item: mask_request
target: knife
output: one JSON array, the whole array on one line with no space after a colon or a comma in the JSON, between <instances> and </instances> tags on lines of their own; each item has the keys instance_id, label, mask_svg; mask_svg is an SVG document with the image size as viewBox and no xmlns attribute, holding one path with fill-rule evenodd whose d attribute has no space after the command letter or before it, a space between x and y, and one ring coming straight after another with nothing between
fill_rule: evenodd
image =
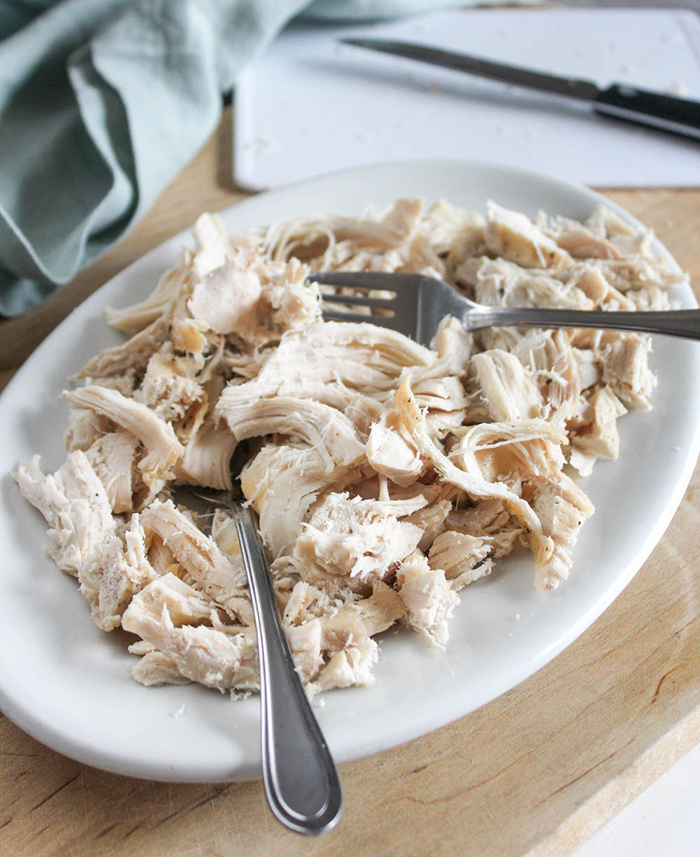
<instances>
[{"instance_id":1,"label":"knife","mask_svg":"<svg viewBox=\"0 0 700 857\"><path fill-rule=\"evenodd\" d=\"M589 103L596 113L700 140L700 102L642 89L625 84L614 83L604 90L588 80L563 77L413 43L381 39L359 38L348 38L339 40L344 44L420 61L521 87L539 90Z\"/></svg>"}]
</instances>

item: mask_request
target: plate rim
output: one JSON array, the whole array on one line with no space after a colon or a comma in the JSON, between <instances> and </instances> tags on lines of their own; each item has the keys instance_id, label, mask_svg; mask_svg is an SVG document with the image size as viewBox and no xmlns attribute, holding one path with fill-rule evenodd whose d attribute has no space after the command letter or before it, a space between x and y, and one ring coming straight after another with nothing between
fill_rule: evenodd
<instances>
[{"instance_id":1,"label":"plate rim","mask_svg":"<svg viewBox=\"0 0 700 857\"><path fill-rule=\"evenodd\" d=\"M421 727L407 730L390 744L366 741L360 753L336 753L339 762L357 758L400 744L432 731L479 708L526 680L563 651L607 609L634 577L660 540L675 514L691 478L700 449L700 424L696 424L691 448L686 455L682 477L677 480L665 507L665 512L639 546L628 566L634 566L634 570L616 579L615 585L600 597L557 644L543 653L540 659L514 683L507 681L495 695L466 710L456 703L438 723L426 729ZM269 198L297 194L300 188L320 185L341 176L400 168L429 168L490 171L521 179L530 178L538 183L561 189L586 199L591 205L604 204L637 228L647 228L624 208L587 187L557 177L544 175L536 171L485 161L423 158L407 161L380 162L331 172L253 196L217 212L224 218L240 215L243 208L254 208ZM217 780L212 771L174 770L169 765L156 772L153 766L120 765L120 757L80 743L52 730L49 725L9 699L0 680L0 707L20 728L51 748L81 762L116 773L148 779L189 782ZM60 337L59 330L77 313L86 318L100 317L105 306L104 293L107 288L137 269L148 264L149 260L175 246L184 244L191 231L186 229L168 238L119 271L76 307L46 338L22 365L0 396L0 407L21 383L24 367L34 367L52 347L54 339ZM256 764L243 765L233 777L229 771L226 780L255 778L259 775ZM656 245L679 271L678 265L663 244L656 239ZM698 306L689 289L688 300L683 303ZM700 354L696 362L700 368Z\"/></svg>"}]
</instances>

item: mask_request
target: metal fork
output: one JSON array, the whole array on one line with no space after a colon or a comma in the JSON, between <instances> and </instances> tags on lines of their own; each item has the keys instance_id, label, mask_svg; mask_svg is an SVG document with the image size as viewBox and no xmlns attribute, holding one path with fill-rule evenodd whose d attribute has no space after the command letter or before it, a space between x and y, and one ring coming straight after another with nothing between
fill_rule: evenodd
<instances>
[{"instance_id":1,"label":"metal fork","mask_svg":"<svg viewBox=\"0 0 700 857\"><path fill-rule=\"evenodd\" d=\"M254 613L258 646L260 678L262 768L265 793L272 812L285 826L299 833L317 835L331 829L338 820L342 811L342 789L336 767L297 673L281 622L255 512L238 499L236 491L213 491L185 486L181 491L207 503L226 507L232 515L238 535Z\"/></svg>"},{"instance_id":2,"label":"metal fork","mask_svg":"<svg viewBox=\"0 0 700 857\"><path fill-rule=\"evenodd\" d=\"M508 326L521 326L581 328L600 328L655 333L700 340L700 310L640 311L619 311L494 307L478 304L461 295L449 284L431 277L415 274L375 272L321 272L307 276L307 280L324 285L354 289L367 293L360 295L323 295L324 304L347 305L349 311L323 306L323 318L341 321L366 322L396 330L424 345L430 345L443 318L450 315L460 320L468 330ZM361 314L350 311L352 306L361 306L381 311L381 314ZM373 296L373 292L392 292L393 296Z\"/></svg>"}]
</instances>

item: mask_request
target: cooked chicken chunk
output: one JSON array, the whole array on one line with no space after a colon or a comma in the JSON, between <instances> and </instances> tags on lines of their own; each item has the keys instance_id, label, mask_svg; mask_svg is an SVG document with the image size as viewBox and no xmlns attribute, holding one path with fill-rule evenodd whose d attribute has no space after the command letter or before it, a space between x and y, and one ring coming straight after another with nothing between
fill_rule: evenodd
<instances>
[{"instance_id":1,"label":"cooked chicken chunk","mask_svg":"<svg viewBox=\"0 0 700 857\"><path fill-rule=\"evenodd\" d=\"M139 440L147 451L147 455L139 462L138 467L142 472L144 481L151 487L160 486L173 477L172 468L183 452L183 447L179 442L171 425L145 405L125 396L118 392L98 385L89 385L64 394L66 398L72 405L93 410L97 415L106 417Z\"/></svg>"},{"instance_id":2,"label":"cooked chicken chunk","mask_svg":"<svg viewBox=\"0 0 700 857\"><path fill-rule=\"evenodd\" d=\"M406 557L413 553L422 535L420 528L399 519L426 505L424 499L385 501L364 500L357 497L351 498L347 493L337 494L333 493L315 510L308 524L304 525L295 545L293 563L303 578L311 582L336 582L340 577L341 585L362 591L374 581L386 579Z\"/></svg>"},{"instance_id":3,"label":"cooked chicken chunk","mask_svg":"<svg viewBox=\"0 0 700 857\"><path fill-rule=\"evenodd\" d=\"M458 589L490 573L493 563L486 559L494 552L489 537L478 537L453 531L447 531L438 536L433 543L429 555L429 563L432 568L442 570L454 589Z\"/></svg>"},{"instance_id":4,"label":"cooked chicken chunk","mask_svg":"<svg viewBox=\"0 0 700 857\"><path fill-rule=\"evenodd\" d=\"M584 414L582 426L578 429L572 443L574 448L585 454L609 458L617 458L619 453L619 434L616 422L619 417L625 414L627 410L611 388L606 386L597 389L588 401L588 406Z\"/></svg>"},{"instance_id":5,"label":"cooked chicken chunk","mask_svg":"<svg viewBox=\"0 0 700 857\"><path fill-rule=\"evenodd\" d=\"M123 430L106 434L96 440L86 451L86 456L105 488L113 513L117 514L133 511L133 470L138 442L137 438Z\"/></svg>"},{"instance_id":6,"label":"cooked chicken chunk","mask_svg":"<svg viewBox=\"0 0 700 857\"><path fill-rule=\"evenodd\" d=\"M593 513L593 507L585 494L563 471L565 460L560 448L561 438L553 426L542 421L533 421L529 424L485 424L466 429L451 453L455 462L468 473L477 473L489 483L498 483L508 487L535 515L547 550L542 550L538 540L527 534L537 561L536 584L546 589L554 588L567 577L571 562L571 549L575 543L580 525ZM521 507L513 506L514 513L520 517Z\"/></svg>"},{"instance_id":7,"label":"cooked chicken chunk","mask_svg":"<svg viewBox=\"0 0 700 857\"><path fill-rule=\"evenodd\" d=\"M40 470L38 455L29 464L18 469L15 478L24 497L38 508L50 526L48 553L62 570L77 577L83 595L89 603L93 620L102 630L108 631L120 625L122 615L132 597L155 575L145 555L143 530L137 514L132 517L130 527L123 538L119 535L105 487L84 453L77 449L69 455L64 465L52 475L45 476Z\"/></svg>"},{"instance_id":8,"label":"cooked chicken chunk","mask_svg":"<svg viewBox=\"0 0 700 857\"><path fill-rule=\"evenodd\" d=\"M132 599L122 619L122 628L138 636L166 658L182 677L222 691L231 689L244 690L257 690L259 682L257 651L250 631L233 634L200 623L206 606L192 589L171 574L146 587ZM157 682L143 666L136 675L152 684Z\"/></svg>"},{"instance_id":9,"label":"cooked chicken chunk","mask_svg":"<svg viewBox=\"0 0 700 857\"><path fill-rule=\"evenodd\" d=\"M204 535L197 525L170 501L163 502L156 500L141 515L142 524L147 534L156 533L170 550L178 563L186 580L204 592L214 601L228 611L233 618L242 619L249 625L251 616L245 574L239 554L234 559L224 554L213 539Z\"/></svg>"},{"instance_id":10,"label":"cooked chicken chunk","mask_svg":"<svg viewBox=\"0 0 700 857\"><path fill-rule=\"evenodd\" d=\"M406 609L406 622L414 629L431 645L440 648L444 648L448 638L448 621L459 601L459 597L449 584L443 570L431 568L424 556L417 552L401 563L397 573L397 582L401 599Z\"/></svg>"},{"instance_id":11,"label":"cooked chicken chunk","mask_svg":"<svg viewBox=\"0 0 700 857\"><path fill-rule=\"evenodd\" d=\"M492 421L514 421L531 419L539 416L543 406L542 397L531 375L514 355L502 350L490 350L474 355L471 362L475 392L474 397L484 410L486 418Z\"/></svg>"},{"instance_id":12,"label":"cooked chicken chunk","mask_svg":"<svg viewBox=\"0 0 700 857\"><path fill-rule=\"evenodd\" d=\"M426 467L410 437L405 431L398 415L395 411L385 411L379 420L372 425L365 449L368 461L374 470L399 485L410 485L415 483Z\"/></svg>"},{"instance_id":13,"label":"cooked chicken chunk","mask_svg":"<svg viewBox=\"0 0 700 857\"><path fill-rule=\"evenodd\" d=\"M571 261L569 254L551 238L545 234L523 214L508 210L490 201L487 205L487 221L485 239L488 249L495 255L516 263L527 268L555 268L568 266Z\"/></svg>"},{"instance_id":14,"label":"cooked chicken chunk","mask_svg":"<svg viewBox=\"0 0 700 857\"><path fill-rule=\"evenodd\" d=\"M327 458L316 447L302 447L295 445L278 446L271 444L262 448L242 472L241 485L244 494L260 517L260 528L265 544L274 558L291 552L309 510L323 490L342 487L361 478L361 472L354 465L329 467Z\"/></svg>"}]
</instances>

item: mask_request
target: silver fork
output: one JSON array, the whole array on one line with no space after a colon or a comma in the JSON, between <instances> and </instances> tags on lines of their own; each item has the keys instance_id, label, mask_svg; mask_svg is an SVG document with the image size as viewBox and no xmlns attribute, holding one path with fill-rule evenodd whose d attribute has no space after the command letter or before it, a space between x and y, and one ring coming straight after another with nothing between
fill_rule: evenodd
<instances>
[{"instance_id":1,"label":"silver fork","mask_svg":"<svg viewBox=\"0 0 700 857\"><path fill-rule=\"evenodd\" d=\"M323 317L330 320L366 322L396 330L427 346L431 343L443 318L450 315L460 320L468 330L508 326L521 326L583 328L600 328L655 333L700 340L700 310L642 311L613 311L534 308L491 307L476 303L459 294L455 288L440 280L417 274L375 272L334 272L310 274L306 279L323 285L352 288L367 293L360 295L323 295L324 303L348 306L348 311L323 306ZM361 314L350 311L354 305L382 311L381 314ZM393 292L393 297L372 295L376 292Z\"/></svg>"},{"instance_id":2,"label":"silver fork","mask_svg":"<svg viewBox=\"0 0 700 857\"><path fill-rule=\"evenodd\" d=\"M261 731L263 781L268 804L279 821L296 832L317 835L331 829L338 820L342 811L342 790L337 769L297 673L281 622L255 512L237 498L235 491L213 491L185 486L180 491L208 503L226 507L231 512L238 535L254 613L258 646L260 675Z\"/></svg>"}]
</instances>

